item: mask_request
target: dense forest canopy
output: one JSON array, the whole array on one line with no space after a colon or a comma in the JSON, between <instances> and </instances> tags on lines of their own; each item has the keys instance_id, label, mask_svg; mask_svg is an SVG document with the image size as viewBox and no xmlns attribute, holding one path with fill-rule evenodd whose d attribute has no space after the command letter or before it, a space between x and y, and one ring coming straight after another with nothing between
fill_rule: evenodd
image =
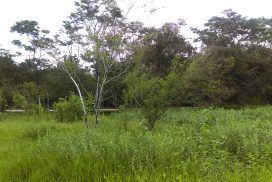
<instances>
[{"instance_id":1,"label":"dense forest canopy","mask_svg":"<svg viewBox=\"0 0 272 182\"><path fill-rule=\"evenodd\" d=\"M63 24L61 31L52 38L48 30L40 28L38 22L31 20L18 21L11 27L11 31L21 35L22 40L13 40L13 44L27 52L29 56L22 63L16 63L13 58L21 54L13 54L3 48L0 51L0 110L11 108L18 108L25 109L36 104L42 105L47 108L52 108L53 104L61 98L65 98L73 91L76 95L80 89L83 98L92 97L94 107L117 107L124 104L134 107L149 107L147 103L154 105L159 105L155 98L164 104L159 107L202 106L225 106L272 103L272 19L262 18L247 18L231 10L225 10L221 16L211 17L204 25L203 29L194 28L190 29L198 36L195 41L201 43L201 49L195 47L182 35L181 28L184 24L184 21L165 23L161 28L149 27L140 22L129 22L122 13L115 1L89 0L82 0L75 3L77 9Z\"/></svg>"}]
</instances>

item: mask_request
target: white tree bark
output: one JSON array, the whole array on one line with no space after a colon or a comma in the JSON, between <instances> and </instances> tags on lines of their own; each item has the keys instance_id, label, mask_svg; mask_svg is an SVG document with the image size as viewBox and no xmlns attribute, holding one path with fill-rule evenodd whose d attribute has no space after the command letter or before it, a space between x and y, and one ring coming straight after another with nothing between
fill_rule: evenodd
<instances>
[{"instance_id":1,"label":"white tree bark","mask_svg":"<svg viewBox=\"0 0 272 182\"><path fill-rule=\"evenodd\" d=\"M70 73L67 68L64 64L63 62L62 67L63 69L68 75L73 82L77 89L80 99L81 105L82 105L83 117L84 123L85 121L86 128L89 128L89 124L88 122L86 108L84 102L83 97L81 93L81 91L78 84L77 83L73 77Z\"/></svg>"}]
</instances>

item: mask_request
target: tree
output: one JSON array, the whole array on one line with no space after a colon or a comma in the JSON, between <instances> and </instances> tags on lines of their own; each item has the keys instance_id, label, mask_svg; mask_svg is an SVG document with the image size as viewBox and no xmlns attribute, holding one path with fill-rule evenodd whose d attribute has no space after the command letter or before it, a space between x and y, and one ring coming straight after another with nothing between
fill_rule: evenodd
<instances>
[{"instance_id":1,"label":"tree","mask_svg":"<svg viewBox=\"0 0 272 182\"><path fill-rule=\"evenodd\" d=\"M81 90L78 83L76 81L69 70L68 63L72 63L68 61L70 60L67 61L62 64L63 71L64 70L73 82L77 89L79 96L82 107L83 115L83 119L85 123L87 128L89 128L89 124L87 118L87 113L85 104L83 98L83 94L82 96Z\"/></svg>"},{"instance_id":2,"label":"tree","mask_svg":"<svg viewBox=\"0 0 272 182\"><path fill-rule=\"evenodd\" d=\"M51 43L52 43L52 39L48 38L49 31L44 29L41 30L38 24L38 22L31 20L21 20L23 21L16 22L11 28L11 32L13 32L17 33L21 35L25 35L27 39L27 42L25 43L19 40L13 40L12 43L20 48L22 48L26 51L29 52L29 59L31 59L34 63L37 68L41 66L42 66L46 65L42 59L41 59L45 54L43 52L49 48Z\"/></svg>"},{"instance_id":3,"label":"tree","mask_svg":"<svg viewBox=\"0 0 272 182\"><path fill-rule=\"evenodd\" d=\"M156 76L165 77L169 72L170 65L172 60L175 59L185 60L188 57L192 55L193 51L193 47L185 39L179 32L182 25L184 25L184 21L181 20L177 23L165 23L162 27L158 29L154 28L150 28L148 32L144 37L139 49L142 53L141 62L145 65L147 70L152 74Z\"/></svg>"},{"instance_id":4,"label":"tree","mask_svg":"<svg viewBox=\"0 0 272 182\"><path fill-rule=\"evenodd\" d=\"M204 45L207 51L211 48L215 46L228 48L236 46L238 48L240 46L246 49L252 46L262 46L267 48L271 48L271 42L272 34L271 36L272 26L271 19L261 18L254 18L248 19L230 9L228 9L223 11L223 17L214 16L208 20L208 22L204 24L206 28L200 30L196 28L192 28L193 32L198 34L197 41L201 41Z\"/></svg>"},{"instance_id":5,"label":"tree","mask_svg":"<svg viewBox=\"0 0 272 182\"><path fill-rule=\"evenodd\" d=\"M192 62L181 78L182 78L183 87L182 89L185 94L183 96L183 104L191 106L221 106L226 104L233 98L236 93L236 89L229 79L229 78L233 71L236 59L235 61L233 58L227 58L217 59L207 58L204 56L199 56L192 59Z\"/></svg>"},{"instance_id":6,"label":"tree","mask_svg":"<svg viewBox=\"0 0 272 182\"><path fill-rule=\"evenodd\" d=\"M109 82L116 78L124 72L122 72L113 76L109 77L115 64L124 60L124 56L126 56L125 48L126 44L124 34L124 23L125 19L122 15L121 9L117 5L117 3L113 0L106 1L104 0L81 0L80 2L76 2L75 4L77 8L76 12L71 14L70 18L74 25L85 32L83 41L84 39L86 41L84 45L88 45L88 47L85 46L86 52L85 50L84 59L91 63L96 80L96 85L95 102L94 106L96 115L95 120L95 127L97 127L99 123L99 114L102 103L103 102L105 87Z\"/></svg>"},{"instance_id":7,"label":"tree","mask_svg":"<svg viewBox=\"0 0 272 182\"><path fill-rule=\"evenodd\" d=\"M231 10L225 10L222 17L213 17L205 24L205 28L201 30L197 29L193 29L194 32L198 34L198 39L203 45L203 62L200 64L205 64L201 70L204 68L211 69L217 72L209 77L211 82L217 78L221 78L218 83L220 83L222 90L231 90L232 96L226 98L230 100L224 102L235 104L256 104L266 102L268 102L271 96L267 92L271 89L267 86L271 84L271 77L269 72L271 71L271 48L272 34L271 19L257 18L248 19ZM224 72L220 72L221 68L226 67L230 62L226 60L234 60L232 65L231 63L231 71L227 74ZM207 69L205 72L209 72Z\"/></svg>"},{"instance_id":8,"label":"tree","mask_svg":"<svg viewBox=\"0 0 272 182\"><path fill-rule=\"evenodd\" d=\"M79 42L82 37L76 32L80 29L71 22L69 21L64 21L63 27L60 32L60 34L55 35L54 45L53 43L51 49L52 50L48 53L57 61L57 63L62 69L69 77L72 82L75 86L77 90L80 100L82 111L83 121L85 122L86 128L89 128L89 123L87 117L87 112L85 104L83 97L82 91L79 84L80 80L77 80L77 76L76 72L80 69L79 61L80 55L80 46ZM74 54L74 48L77 44L77 54ZM63 47L67 48L68 52L62 51Z\"/></svg>"},{"instance_id":9,"label":"tree","mask_svg":"<svg viewBox=\"0 0 272 182\"><path fill-rule=\"evenodd\" d=\"M21 48L25 49L23 50L29 53L28 58L26 61L26 63L32 71L34 75L35 82L39 88L41 84L41 76L39 70L43 69L48 66L49 61L48 60L44 58L46 51L50 48L52 43L52 39L47 35L49 35L49 31L45 29L40 29L38 22L31 20L21 20L23 21L16 22L11 28L11 32L14 32L25 36L27 40L26 42L22 42L21 40L13 40L12 43L20 48ZM40 101L41 101L40 95L38 99L39 101L39 105L41 105Z\"/></svg>"},{"instance_id":10,"label":"tree","mask_svg":"<svg viewBox=\"0 0 272 182\"><path fill-rule=\"evenodd\" d=\"M131 107L141 108L141 112L146 120L146 125L149 131L153 130L156 124L160 119L166 110L166 107L168 103L168 91L165 86L165 82L163 79L153 78L149 78L149 76L145 74L140 74L136 72L131 72L126 78L127 87L128 87L124 95L127 106L128 105Z\"/></svg>"}]
</instances>

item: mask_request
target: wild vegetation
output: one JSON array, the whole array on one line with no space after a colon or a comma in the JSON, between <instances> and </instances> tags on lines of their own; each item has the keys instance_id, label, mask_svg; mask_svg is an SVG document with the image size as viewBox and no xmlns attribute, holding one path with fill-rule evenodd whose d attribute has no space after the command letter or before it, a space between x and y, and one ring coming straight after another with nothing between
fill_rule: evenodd
<instances>
[{"instance_id":1,"label":"wild vegetation","mask_svg":"<svg viewBox=\"0 0 272 182\"><path fill-rule=\"evenodd\" d=\"M21 49L21 53L16 53L0 48L0 181L266 181L272 179L271 146L272 99L272 18L247 18L230 9L222 12L222 16L213 16L204 24L204 28L190 28L197 37L194 41L198 43L199 47L182 35L181 29L186 23L181 18L176 22L165 23L160 27L149 27L140 22L131 22L126 17L126 12L120 9L114 0L82 0L75 3L76 9L63 23L63 27L53 36L49 30L41 28L35 20L20 20L11 27L11 32L18 34L23 38L11 42ZM101 108L118 108L119 112L107 115L101 114ZM6 109L21 109L24 113L5 113ZM16 57L25 58L23 62L15 62Z\"/></svg>"},{"instance_id":2,"label":"wild vegetation","mask_svg":"<svg viewBox=\"0 0 272 182\"><path fill-rule=\"evenodd\" d=\"M204 109L168 109L153 131L149 132L144 122L144 118L136 111L129 111L108 115L102 115L100 127L87 129L80 122L66 123L55 122L53 115L44 115L39 122L32 115L8 114L1 113L0 131L0 163L0 181L7 181L130 181L270 181L272 168L271 164L272 106L245 108L238 110L214 109L210 108Z\"/></svg>"},{"instance_id":3,"label":"wild vegetation","mask_svg":"<svg viewBox=\"0 0 272 182\"><path fill-rule=\"evenodd\" d=\"M84 0L76 3L77 8L64 23L61 31L52 37L48 30L39 28L38 22L31 20L18 21L11 27L11 31L30 39L14 40L13 43L21 48L28 58L20 63L16 63L12 60L15 55L4 49L0 51L0 105L1 110L9 108L24 108L26 104L18 105L18 99L22 102L27 101L27 107L34 104L50 108L61 98L68 96L71 91L83 97L92 95L94 103L92 109L97 111L102 107L118 107L125 104L135 107L142 106L144 99L149 99L141 93L130 94L129 99L140 103L130 102L125 99L131 90L156 89L159 84L153 84L154 88L148 88L139 83L144 80L146 82L161 82L162 90L169 90L166 106L224 106L247 105L267 104L272 102L271 88L272 82L271 19L263 18L247 18L231 10L225 10L222 16L216 16L209 19L204 25L203 29L192 28L193 32L197 35L196 42L200 43L201 47L195 47L182 35L181 28L185 23L184 19L174 23L165 23L161 28L149 27L140 22L130 22L123 16L121 11L113 0L105 2L101 0L99 1ZM132 96L138 97L133 99Z\"/></svg>"}]
</instances>

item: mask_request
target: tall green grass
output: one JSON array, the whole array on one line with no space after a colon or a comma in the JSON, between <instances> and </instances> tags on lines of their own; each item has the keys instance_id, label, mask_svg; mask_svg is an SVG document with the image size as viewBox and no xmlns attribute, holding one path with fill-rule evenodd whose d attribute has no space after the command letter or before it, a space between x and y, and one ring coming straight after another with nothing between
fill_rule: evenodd
<instances>
[{"instance_id":1,"label":"tall green grass","mask_svg":"<svg viewBox=\"0 0 272 182\"><path fill-rule=\"evenodd\" d=\"M34 117L18 115L10 115L0 116L0 181L272 181L272 106L266 106L253 109L247 108L239 110L211 109L170 109L152 132L148 131L142 118L134 112L119 113L106 116L102 116L100 128L86 130L83 123L78 122L67 124L55 122L51 119L36 121Z\"/></svg>"}]
</instances>

